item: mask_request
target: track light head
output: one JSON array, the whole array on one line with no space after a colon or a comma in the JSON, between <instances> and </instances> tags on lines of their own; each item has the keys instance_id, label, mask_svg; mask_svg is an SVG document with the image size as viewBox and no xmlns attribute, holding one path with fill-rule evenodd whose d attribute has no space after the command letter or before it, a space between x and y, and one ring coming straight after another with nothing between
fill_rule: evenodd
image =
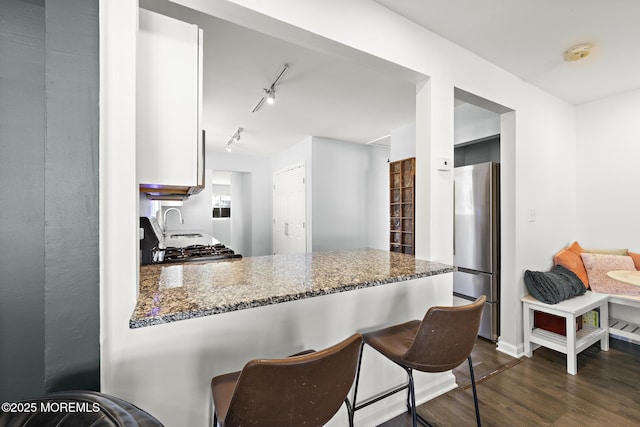
<instances>
[{"instance_id":1,"label":"track light head","mask_svg":"<svg viewBox=\"0 0 640 427\"><path fill-rule=\"evenodd\" d=\"M275 90L272 88L268 89L263 90L265 91L266 102L271 105L275 103Z\"/></svg>"},{"instance_id":2,"label":"track light head","mask_svg":"<svg viewBox=\"0 0 640 427\"><path fill-rule=\"evenodd\" d=\"M252 110L254 113L260 109L264 102L266 102L269 104L274 104L275 100L275 87L279 82L282 78L286 71L288 70L289 66L288 64L284 64L283 68L268 89L263 89L263 95L261 99L257 103Z\"/></svg>"},{"instance_id":3,"label":"track light head","mask_svg":"<svg viewBox=\"0 0 640 427\"><path fill-rule=\"evenodd\" d=\"M231 144L239 142L241 133L244 129L242 127L238 127L232 136L228 139L226 143L225 148L227 152L231 152Z\"/></svg>"}]
</instances>

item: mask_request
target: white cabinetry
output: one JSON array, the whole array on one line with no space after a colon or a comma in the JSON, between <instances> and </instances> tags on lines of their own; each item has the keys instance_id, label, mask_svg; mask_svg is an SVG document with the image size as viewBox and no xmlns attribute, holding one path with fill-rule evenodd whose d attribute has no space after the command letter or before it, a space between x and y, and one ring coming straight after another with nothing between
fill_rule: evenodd
<instances>
[{"instance_id":1,"label":"white cabinetry","mask_svg":"<svg viewBox=\"0 0 640 427\"><path fill-rule=\"evenodd\" d=\"M140 8L137 44L137 176L142 191L152 188L162 192L192 194L204 185L204 143L201 128L202 56L202 31L197 26Z\"/></svg>"}]
</instances>

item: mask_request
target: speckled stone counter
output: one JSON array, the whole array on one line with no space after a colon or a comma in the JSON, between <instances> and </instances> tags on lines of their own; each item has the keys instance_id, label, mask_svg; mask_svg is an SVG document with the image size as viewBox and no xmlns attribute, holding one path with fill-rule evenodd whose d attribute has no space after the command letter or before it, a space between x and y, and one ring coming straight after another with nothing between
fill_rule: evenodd
<instances>
[{"instance_id":1,"label":"speckled stone counter","mask_svg":"<svg viewBox=\"0 0 640 427\"><path fill-rule=\"evenodd\" d=\"M366 248L360 249L273 256L251 257L231 261L156 265L140 266L140 292L135 310L130 320L130 328L137 328L279 303L408 280L451 272L455 270L453 266L420 260L408 255Z\"/></svg>"}]
</instances>

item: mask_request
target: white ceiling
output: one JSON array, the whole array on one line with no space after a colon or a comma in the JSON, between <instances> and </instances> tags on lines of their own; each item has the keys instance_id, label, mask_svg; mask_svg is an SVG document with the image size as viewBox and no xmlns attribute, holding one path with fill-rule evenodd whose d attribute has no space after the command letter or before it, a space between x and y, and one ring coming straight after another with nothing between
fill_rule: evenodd
<instances>
[{"instance_id":1,"label":"white ceiling","mask_svg":"<svg viewBox=\"0 0 640 427\"><path fill-rule=\"evenodd\" d=\"M301 141L311 135L363 143L388 135L391 130L415 121L415 82L396 78L347 60L311 50L220 20L209 19L203 26L205 34L205 64L203 117L208 140L221 149L237 127L243 127L240 142L232 146L234 153L253 154L269 154ZM290 66L276 86L276 102L272 105L265 104L256 112L251 112L262 96L262 90L269 87L281 71L285 63Z\"/></svg>"},{"instance_id":2,"label":"white ceiling","mask_svg":"<svg viewBox=\"0 0 640 427\"><path fill-rule=\"evenodd\" d=\"M576 105L630 90L640 88L640 0L482 0L375 0L376 2L489 61L547 92ZM571 63L563 62L563 54L569 47L583 43L592 43L593 53L582 61Z\"/></svg>"},{"instance_id":3,"label":"white ceiling","mask_svg":"<svg viewBox=\"0 0 640 427\"><path fill-rule=\"evenodd\" d=\"M381 60L362 62L362 53L344 54L349 50L312 49L282 40L188 9L165 0L140 0L140 6L201 26L204 32L205 59L203 125L207 132L207 150L221 151L238 126L244 129L239 143L233 145L233 153L267 156L303 140L311 135L364 143L389 135L390 131L415 121L415 83L427 77ZM640 87L640 57L637 46L640 39L640 0L482 0L375 0L380 4L505 69L525 80L573 104L578 104ZM262 90L271 84L286 62L290 67L277 87L276 104L265 105L256 113L250 112L262 95ZM595 49L589 57L577 63L563 63L562 54L569 46L585 42L593 43Z\"/></svg>"},{"instance_id":4,"label":"white ceiling","mask_svg":"<svg viewBox=\"0 0 640 427\"><path fill-rule=\"evenodd\" d=\"M140 6L188 22L195 23L204 30L204 79L203 124L207 137L207 150L224 151L226 142L239 126L243 129L239 143L232 145L232 153L268 156L311 136L324 137L360 143L366 143L388 135L390 130L415 122L415 84L426 77L389 63L376 68L344 55L322 52L285 41L161 0L140 0ZM286 62L290 67L276 87L276 102L272 105L264 104L259 111L252 113L253 108L262 96L262 88L268 88L280 72Z\"/></svg>"}]
</instances>

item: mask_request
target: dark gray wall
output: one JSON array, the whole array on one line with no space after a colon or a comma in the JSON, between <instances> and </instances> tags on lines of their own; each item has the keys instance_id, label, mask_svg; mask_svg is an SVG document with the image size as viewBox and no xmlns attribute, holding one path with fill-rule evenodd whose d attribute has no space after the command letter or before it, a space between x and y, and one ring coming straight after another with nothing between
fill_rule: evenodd
<instances>
[{"instance_id":1,"label":"dark gray wall","mask_svg":"<svg viewBox=\"0 0 640 427\"><path fill-rule=\"evenodd\" d=\"M491 162L500 163L500 136L499 135L489 138L485 138L462 145L454 147L454 167L470 165L487 162Z\"/></svg>"},{"instance_id":2,"label":"dark gray wall","mask_svg":"<svg viewBox=\"0 0 640 427\"><path fill-rule=\"evenodd\" d=\"M1 0L0 5L0 169L0 336L0 401L11 401L61 389L99 389L98 127L98 0Z\"/></svg>"},{"instance_id":3,"label":"dark gray wall","mask_svg":"<svg viewBox=\"0 0 640 427\"><path fill-rule=\"evenodd\" d=\"M44 38L44 0L30 2L15 0L2 0L0 4L0 234L0 401L44 391L44 157Z\"/></svg>"}]
</instances>

